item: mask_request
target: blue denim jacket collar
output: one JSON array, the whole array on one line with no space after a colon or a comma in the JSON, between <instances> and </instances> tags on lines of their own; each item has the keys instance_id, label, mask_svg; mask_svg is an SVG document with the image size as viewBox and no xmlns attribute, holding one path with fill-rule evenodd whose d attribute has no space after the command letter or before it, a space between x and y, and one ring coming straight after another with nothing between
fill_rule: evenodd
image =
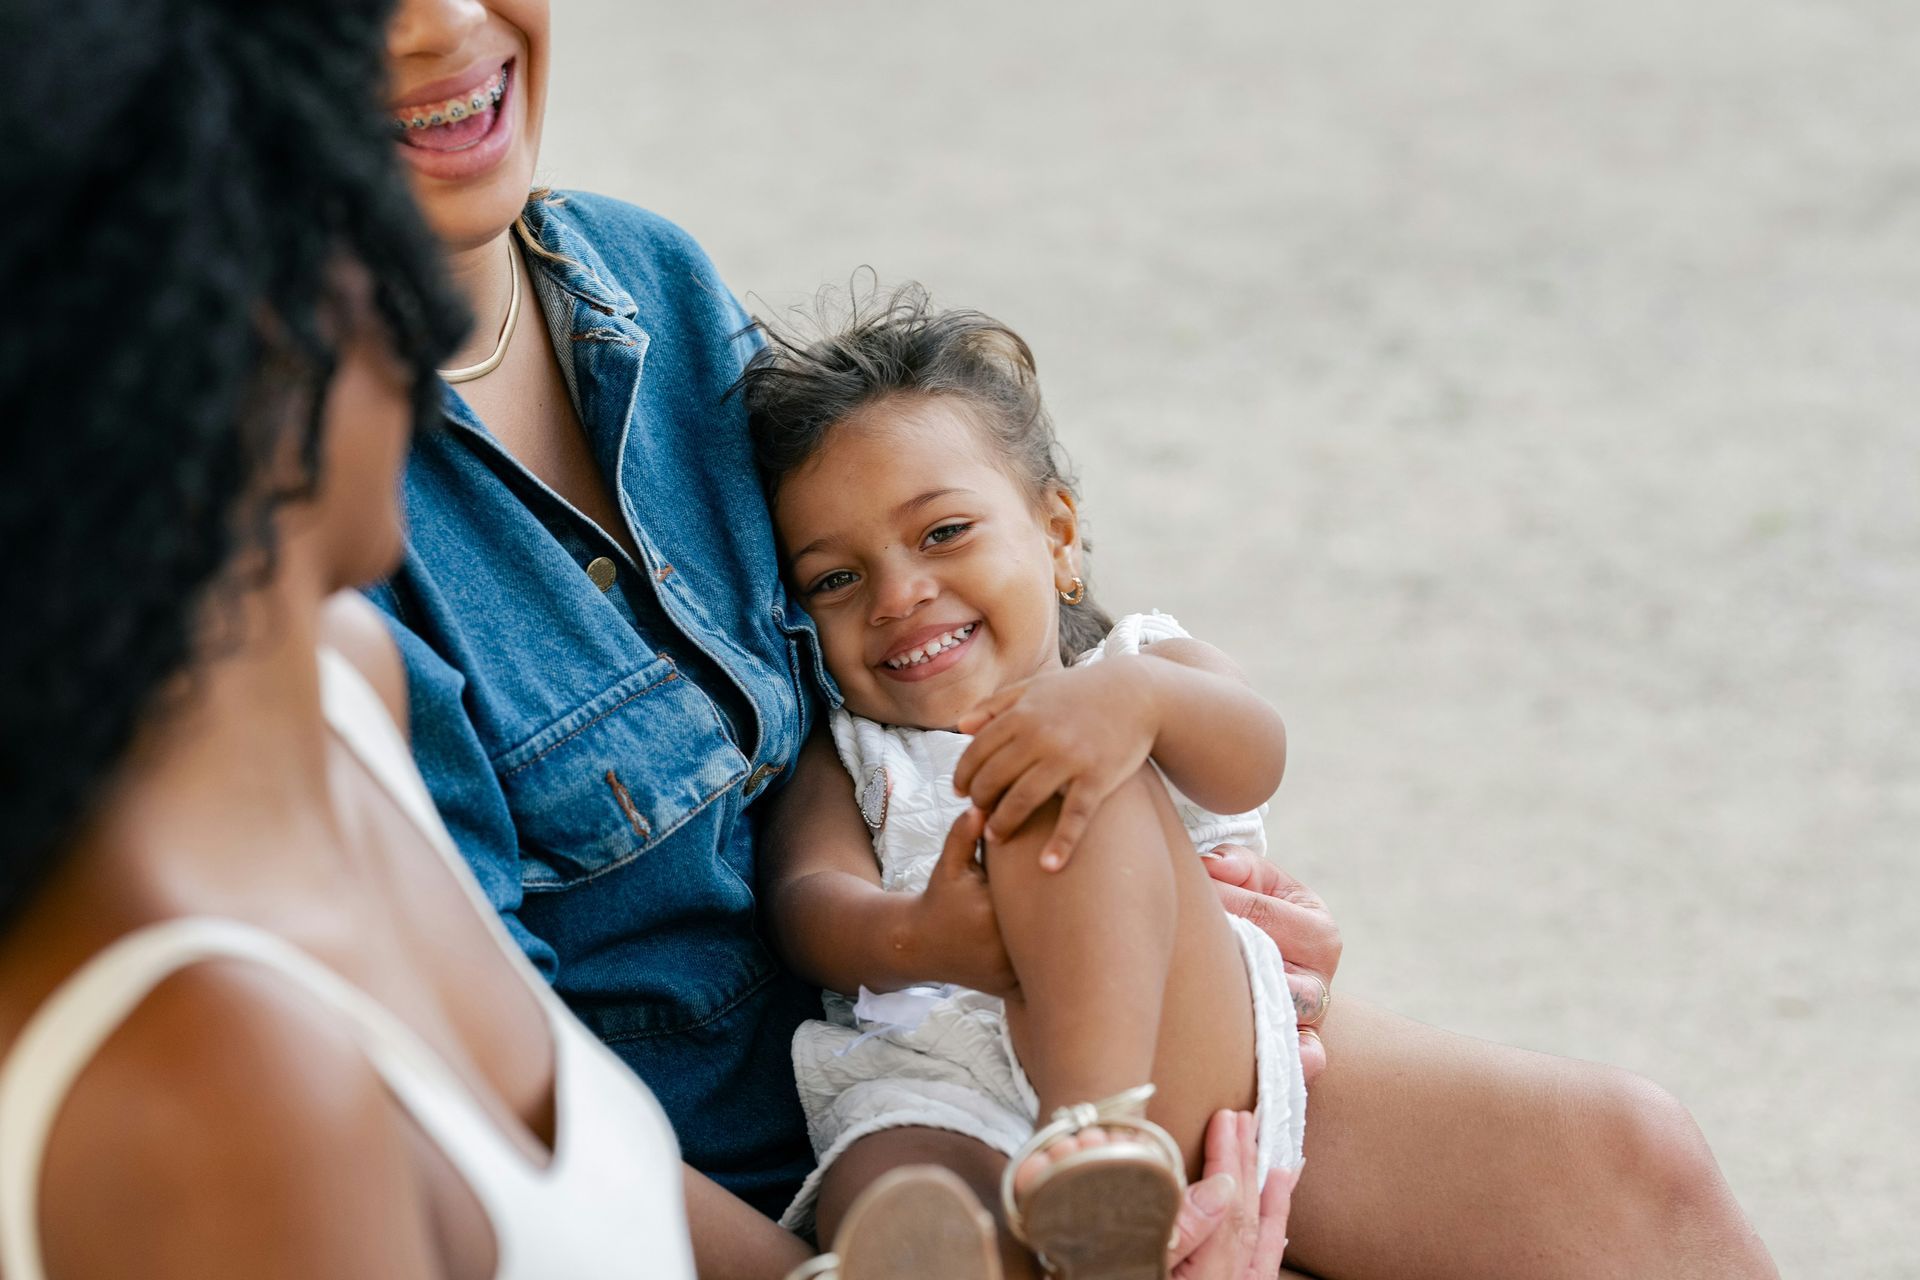
<instances>
[{"instance_id":1,"label":"blue denim jacket collar","mask_svg":"<svg viewBox=\"0 0 1920 1280\"><path fill-rule=\"evenodd\" d=\"M632 320L638 308L630 294L612 282L604 261L592 243L562 219L554 216L547 201L535 200L526 205L524 222L542 247L555 257L549 258L537 253L526 255L530 269L540 271L554 283L599 312Z\"/></svg>"},{"instance_id":2,"label":"blue denim jacket collar","mask_svg":"<svg viewBox=\"0 0 1920 1280\"><path fill-rule=\"evenodd\" d=\"M571 346L572 317L547 315L547 304L555 292L574 298L604 317L624 322L613 336L639 347L643 355L650 336L634 322L638 308L631 294L610 281L606 263L592 243L562 218L554 217L546 200L533 200L525 206L522 222L549 256L531 252L523 255L534 284L536 296L529 319L545 318L555 333L556 349L565 353ZM490 440L490 432L453 385L442 383L442 406L448 422ZM562 360L563 375L577 406L579 400L578 373L569 361Z\"/></svg>"}]
</instances>

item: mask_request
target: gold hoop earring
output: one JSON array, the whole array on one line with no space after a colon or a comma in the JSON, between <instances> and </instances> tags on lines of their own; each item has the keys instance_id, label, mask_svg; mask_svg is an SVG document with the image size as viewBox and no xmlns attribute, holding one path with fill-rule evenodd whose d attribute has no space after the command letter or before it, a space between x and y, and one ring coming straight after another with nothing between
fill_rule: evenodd
<instances>
[{"instance_id":1,"label":"gold hoop earring","mask_svg":"<svg viewBox=\"0 0 1920 1280\"><path fill-rule=\"evenodd\" d=\"M1086 597L1086 588L1082 578L1075 576L1072 580L1072 591L1057 591L1061 604L1068 606L1079 605Z\"/></svg>"}]
</instances>

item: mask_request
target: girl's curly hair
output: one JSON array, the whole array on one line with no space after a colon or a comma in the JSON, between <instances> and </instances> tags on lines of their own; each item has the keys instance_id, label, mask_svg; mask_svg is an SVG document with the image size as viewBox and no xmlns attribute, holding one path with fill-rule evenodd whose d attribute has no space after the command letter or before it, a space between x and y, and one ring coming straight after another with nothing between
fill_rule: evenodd
<instances>
[{"instance_id":1,"label":"girl's curly hair","mask_svg":"<svg viewBox=\"0 0 1920 1280\"><path fill-rule=\"evenodd\" d=\"M1026 342L1012 329L977 310L939 310L924 287L911 281L888 293L863 295L856 284L843 308L832 292L823 292L802 327L811 337L757 319L752 327L764 340L729 393L743 396L756 463L771 502L781 481L817 453L833 427L869 404L900 393L960 397L978 411L973 415L1008 471L1037 503L1057 487L1077 496L1077 488L1041 398L1034 358ZM1088 592L1074 603L1058 606L1061 660L1068 663L1103 640L1114 623ZM1091 577L1083 556L1081 574Z\"/></svg>"},{"instance_id":2,"label":"girl's curly hair","mask_svg":"<svg viewBox=\"0 0 1920 1280\"><path fill-rule=\"evenodd\" d=\"M403 180L381 104L386 0L6 0L0 27L10 66L0 90L0 202L8 214L0 249L0 295L8 311L0 351L0 735L0 922L18 910L45 877L167 683L192 665L208 598L235 564L272 564L271 519L277 505L314 487L324 398L352 317L339 292L343 260L366 268L385 335L414 376L416 422L438 405L434 368L455 349L467 322Z\"/></svg>"}]
</instances>

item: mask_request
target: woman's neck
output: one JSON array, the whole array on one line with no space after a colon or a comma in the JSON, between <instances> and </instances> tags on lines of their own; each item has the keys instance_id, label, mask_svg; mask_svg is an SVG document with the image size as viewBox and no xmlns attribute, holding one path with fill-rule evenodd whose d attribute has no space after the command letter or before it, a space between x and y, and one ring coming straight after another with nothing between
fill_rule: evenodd
<instances>
[{"instance_id":1,"label":"woman's neck","mask_svg":"<svg viewBox=\"0 0 1920 1280\"><path fill-rule=\"evenodd\" d=\"M327 730L322 707L317 647L321 590L289 582L291 566L284 565L273 582L234 598L216 598L209 609L205 657L165 689L98 807L99 817L79 841L124 867L129 859L192 899L201 887L244 895L248 884L276 868L292 870L291 847L342 847L329 771Z\"/></svg>"},{"instance_id":2,"label":"woman's neck","mask_svg":"<svg viewBox=\"0 0 1920 1280\"><path fill-rule=\"evenodd\" d=\"M469 247L449 250L447 257L448 270L456 287L464 297L473 318L473 326L466 340L450 362L449 367L463 367L484 360L496 348L509 307L512 290L512 273L516 268L507 240L513 233L510 227L491 239Z\"/></svg>"}]
</instances>

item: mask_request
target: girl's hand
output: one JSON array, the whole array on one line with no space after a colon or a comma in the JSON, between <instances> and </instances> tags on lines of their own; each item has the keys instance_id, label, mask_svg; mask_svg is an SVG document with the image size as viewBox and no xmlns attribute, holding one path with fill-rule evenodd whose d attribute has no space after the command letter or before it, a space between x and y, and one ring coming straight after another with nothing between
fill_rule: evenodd
<instances>
[{"instance_id":1,"label":"girl's hand","mask_svg":"<svg viewBox=\"0 0 1920 1280\"><path fill-rule=\"evenodd\" d=\"M1004 997L1017 990L1017 981L1000 936L984 868L975 858L987 816L977 807L970 807L951 827L926 889L915 898L910 919L911 938L926 949L926 968L931 978Z\"/></svg>"},{"instance_id":2,"label":"girl's hand","mask_svg":"<svg viewBox=\"0 0 1920 1280\"><path fill-rule=\"evenodd\" d=\"M1258 1165L1256 1121L1251 1113L1223 1111L1213 1117L1207 1131L1203 1180L1191 1186L1178 1218L1168 1260L1174 1280L1272 1280L1279 1271L1284 1254L1291 1197L1300 1169L1271 1171L1264 1188L1255 1189Z\"/></svg>"},{"instance_id":3,"label":"girl's hand","mask_svg":"<svg viewBox=\"0 0 1920 1280\"><path fill-rule=\"evenodd\" d=\"M1318 1031L1343 946L1338 927L1318 895L1269 861L1239 846L1221 845L1202 860L1227 911L1250 921L1276 943L1283 957L1295 1003L1304 1076L1310 1083L1326 1066L1326 1052Z\"/></svg>"},{"instance_id":4,"label":"girl's hand","mask_svg":"<svg viewBox=\"0 0 1920 1280\"><path fill-rule=\"evenodd\" d=\"M1153 749L1161 721L1147 663L1161 660L1132 655L1107 659L1092 666L1047 673L1001 689L959 720L956 729L975 736L955 768L954 788L988 813L987 839L1009 839L1051 796L1064 796L1056 826L1040 854L1041 867L1052 871L1063 867L1100 804L1145 763Z\"/></svg>"}]
</instances>

